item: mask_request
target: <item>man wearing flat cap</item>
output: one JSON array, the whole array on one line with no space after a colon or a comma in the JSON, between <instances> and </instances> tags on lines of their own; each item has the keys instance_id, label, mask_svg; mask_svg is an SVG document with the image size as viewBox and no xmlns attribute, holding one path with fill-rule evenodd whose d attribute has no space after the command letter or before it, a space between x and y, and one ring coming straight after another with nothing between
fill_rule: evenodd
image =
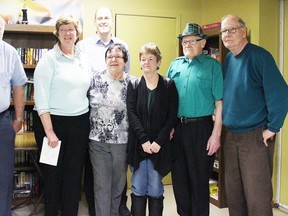
<instances>
[{"instance_id":1,"label":"man wearing flat cap","mask_svg":"<svg viewBox=\"0 0 288 216\"><path fill-rule=\"evenodd\" d=\"M203 34L201 27L197 24L193 23L187 23L182 35L178 36L183 48L184 55L173 60L166 75L174 80L179 94L178 121L176 126L173 140L174 154L172 169L172 176L173 188L176 201L178 214L182 216L209 216L209 178L213 168L215 153L220 146L220 139L222 124L221 116L222 114L222 101L223 79L221 65L217 60L203 54L203 49L206 43L207 35ZM212 118L214 114L214 123Z\"/></svg>"}]
</instances>

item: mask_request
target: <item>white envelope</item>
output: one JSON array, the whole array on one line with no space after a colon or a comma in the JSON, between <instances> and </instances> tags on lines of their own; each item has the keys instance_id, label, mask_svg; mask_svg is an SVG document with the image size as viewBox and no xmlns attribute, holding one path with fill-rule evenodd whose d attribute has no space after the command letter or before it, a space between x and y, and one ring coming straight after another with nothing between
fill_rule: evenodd
<instances>
[{"instance_id":1,"label":"white envelope","mask_svg":"<svg viewBox=\"0 0 288 216\"><path fill-rule=\"evenodd\" d=\"M60 150L61 142L60 140L55 148L53 148L48 145L48 141L47 137L44 137L43 140L42 148L40 156L40 158L39 162L50 165L57 166L58 159Z\"/></svg>"}]
</instances>

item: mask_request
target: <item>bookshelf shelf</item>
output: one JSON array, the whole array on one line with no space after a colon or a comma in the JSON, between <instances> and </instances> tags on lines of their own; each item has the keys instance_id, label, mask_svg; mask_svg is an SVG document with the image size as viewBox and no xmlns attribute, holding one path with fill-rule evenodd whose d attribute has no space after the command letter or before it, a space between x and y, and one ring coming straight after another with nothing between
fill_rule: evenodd
<instances>
[{"instance_id":1,"label":"bookshelf shelf","mask_svg":"<svg viewBox=\"0 0 288 216\"><path fill-rule=\"evenodd\" d=\"M7 24L5 27L5 33L8 32L14 34L18 34L18 33L22 34L24 33L29 34L44 35L42 34L50 35L55 29L55 27L54 26L40 25L31 25L13 24Z\"/></svg>"},{"instance_id":2,"label":"bookshelf shelf","mask_svg":"<svg viewBox=\"0 0 288 216\"><path fill-rule=\"evenodd\" d=\"M217 193L210 195L210 202L220 208L222 208L227 207L227 203L225 191L224 168L224 155L223 148L220 147L216 154L213 170L211 178L215 181L217 182ZM219 23L215 23L215 25L211 25L212 26L205 29L203 25L203 33L207 35L208 37L206 44L204 48L208 55L217 59L218 59L222 64L229 50L225 48L221 39L220 30L220 25ZM221 143L223 143L223 136L224 138L225 131L222 130L222 134ZM210 25L207 25L205 27L210 26Z\"/></svg>"},{"instance_id":3,"label":"bookshelf shelf","mask_svg":"<svg viewBox=\"0 0 288 216\"><path fill-rule=\"evenodd\" d=\"M23 65L24 69L35 69L36 68L36 64L25 64Z\"/></svg>"},{"instance_id":4,"label":"bookshelf shelf","mask_svg":"<svg viewBox=\"0 0 288 216\"><path fill-rule=\"evenodd\" d=\"M29 192L17 195L13 202L12 210L14 209L27 204L33 204L34 208L31 213L36 213L38 206L41 201L44 192L41 190L40 183L42 176L38 161L38 150L34 136L33 127L33 117L32 115L34 103L33 96L34 89L33 84L33 76L36 65L42 53L53 47L57 41L57 38L53 33L55 26L35 25L7 24L5 27L5 31L3 36L3 40L13 46L18 52L23 64L24 69L28 78L25 96L26 97L22 131L16 134L15 143L15 165L14 183L15 195L19 188L25 190L26 188ZM13 111L13 102L11 101L10 109Z\"/></svg>"}]
</instances>

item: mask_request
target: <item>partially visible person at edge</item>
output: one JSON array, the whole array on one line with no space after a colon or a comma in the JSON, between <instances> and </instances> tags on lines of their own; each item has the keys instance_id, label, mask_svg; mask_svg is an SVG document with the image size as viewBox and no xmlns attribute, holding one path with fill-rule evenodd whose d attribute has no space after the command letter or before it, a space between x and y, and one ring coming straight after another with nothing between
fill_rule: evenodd
<instances>
[{"instance_id":1,"label":"partially visible person at edge","mask_svg":"<svg viewBox=\"0 0 288 216\"><path fill-rule=\"evenodd\" d=\"M5 21L0 15L0 87L1 91L0 102L0 160L1 158L0 167L0 216L11 216L12 196L14 169L14 150L15 134L22 129L22 120L25 100L24 95L25 92L24 87L27 81L27 78L19 56L15 48L2 40L5 29ZM12 94L13 105L15 112L13 119L12 120L10 112L8 109L10 104Z\"/></svg>"},{"instance_id":2,"label":"partially visible person at edge","mask_svg":"<svg viewBox=\"0 0 288 216\"><path fill-rule=\"evenodd\" d=\"M76 48L74 44L80 35L82 30L79 21L74 17L70 15L63 15L57 19L55 34L58 40L53 49L49 51L39 60L34 73L34 83L35 111L33 115L35 138L41 152L43 139L46 136L48 140L48 145L53 148L57 146L59 141L61 141L60 151L57 166L53 166L41 163L41 169L43 173L44 187L44 193L45 215L50 216L58 215L58 208L63 216L77 216L80 194L80 189L83 165L88 142L89 130L89 103L87 93L90 86L92 75L92 70L87 57Z\"/></svg>"},{"instance_id":3,"label":"partially visible person at edge","mask_svg":"<svg viewBox=\"0 0 288 216\"><path fill-rule=\"evenodd\" d=\"M131 76L123 71L128 60L128 53L124 46L120 44L112 44L107 50L105 54L107 69L99 73L94 73L91 87L89 91L90 111L90 120L89 151L93 170L94 180L95 211L97 216L102 216L119 215L119 208L121 197L126 181L127 166L126 161L126 153L128 137L128 121L126 103L127 86Z\"/></svg>"},{"instance_id":4,"label":"partially visible person at edge","mask_svg":"<svg viewBox=\"0 0 288 216\"><path fill-rule=\"evenodd\" d=\"M101 72L107 69L107 65L105 59L105 53L109 47L113 44L118 43L124 45L127 51L128 56L128 60L126 64L124 69L127 74L130 70L130 56L127 44L123 41L113 36L112 37L113 17L112 11L106 7L101 7L96 10L94 20L96 27L96 33L92 36L86 39L80 41L76 44L80 49L82 51L87 54L89 58L93 68L93 72ZM95 216L94 196L93 181L93 176L92 167L91 163L88 148L85 162L84 177L84 188L87 204L88 202L89 214L91 216ZM127 201L127 194L126 196L127 189L127 185L126 183L122 194L121 201L119 208L119 212L121 216L130 216L131 214L126 205Z\"/></svg>"},{"instance_id":5,"label":"partially visible person at edge","mask_svg":"<svg viewBox=\"0 0 288 216\"><path fill-rule=\"evenodd\" d=\"M271 54L263 48L248 42L247 37L247 29L245 23L240 17L233 15L228 15L222 18L221 25L221 30L223 45L230 50L226 57L223 68L224 76L223 115L223 123L227 130L227 132L224 143L225 163L225 178L226 192L230 216L273 216L271 203L273 195L271 179L273 171L273 158L275 139L275 134L279 131L283 124L288 108L288 88L286 83L280 73Z\"/></svg>"},{"instance_id":6,"label":"partially visible person at edge","mask_svg":"<svg viewBox=\"0 0 288 216\"><path fill-rule=\"evenodd\" d=\"M194 23L187 23L182 35L178 36L182 44L184 56L175 59L171 64L166 75L174 80L179 94L178 123L175 129L173 144L175 155L175 159L172 164L172 179L178 214L182 216L209 216L209 178L212 173L215 153L220 146L220 140L222 125L222 103L223 81L222 71L220 63L215 59L204 55L202 51L205 46L207 37L203 32L200 26ZM215 114L215 121L213 124L212 115Z\"/></svg>"},{"instance_id":7,"label":"partially visible person at edge","mask_svg":"<svg viewBox=\"0 0 288 216\"><path fill-rule=\"evenodd\" d=\"M127 107L129 122L129 135L127 153L127 162L130 166L132 172L131 183L131 199L132 201L131 212L133 216L146 216L147 199L148 201L149 216L161 216L163 211L164 189L162 179L167 175L170 170L171 161L170 142L170 133L177 120L178 94L174 83L172 79L162 77L158 72L161 63L162 55L157 45L152 43L147 43L141 47L139 57L141 68L143 72L143 76L130 82L128 86L127 99Z\"/></svg>"}]
</instances>

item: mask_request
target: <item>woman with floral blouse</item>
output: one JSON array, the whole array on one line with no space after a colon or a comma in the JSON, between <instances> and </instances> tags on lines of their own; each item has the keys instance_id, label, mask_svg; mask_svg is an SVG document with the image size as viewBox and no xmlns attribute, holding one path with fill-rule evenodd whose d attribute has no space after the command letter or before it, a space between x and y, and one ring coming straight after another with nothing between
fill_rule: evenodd
<instances>
[{"instance_id":1,"label":"woman with floral blouse","mask_svg":"<svg viewBox=\"0 0 288 216\"><path fill-rule=\"evenodd\" d=\"M119 44L114 44L109 47L105 54L105 58L107 65L107 70L94 73L92 84L89 92L90 108L90 123L89 148L91 161L93 169L95 202L95 208L97 216L118 215L118 211L122 192L126 182L126 173L127 169L126 158L126 152L128 137L128 124L126 104L126 98L127 86L130 79L130 75L124 72L125 65L128 60L128 56L127 51L123 45Z\"/></svg>"}]
</instances>

